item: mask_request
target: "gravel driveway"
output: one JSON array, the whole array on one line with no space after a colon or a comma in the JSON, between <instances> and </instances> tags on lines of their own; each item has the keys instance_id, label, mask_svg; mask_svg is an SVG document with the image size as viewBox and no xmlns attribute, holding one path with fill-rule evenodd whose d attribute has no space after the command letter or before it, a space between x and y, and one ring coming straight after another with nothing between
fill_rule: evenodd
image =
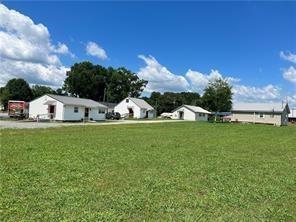
<instances>
[{"instance_id":1,"label":"gravel driveway","mask_svg":"<svg viewBox=\"0 0 296 222\"><path fill-rule=\"evenodd\" d=\"M97 125L110 125L131 124L145 124L153 123L174 122L179 122L183 120L129 120L109 121L96 122L92 123L91 122L85 123L80 122L74 123L54 122L34 122L16 121L12 121L6 120L4 121L0 121L0 129L9 128L15 128L24 129L29 128L27 129L34 128L44 128L57 127L72 126L76 126Z\"/></svg>"}]
</instances>

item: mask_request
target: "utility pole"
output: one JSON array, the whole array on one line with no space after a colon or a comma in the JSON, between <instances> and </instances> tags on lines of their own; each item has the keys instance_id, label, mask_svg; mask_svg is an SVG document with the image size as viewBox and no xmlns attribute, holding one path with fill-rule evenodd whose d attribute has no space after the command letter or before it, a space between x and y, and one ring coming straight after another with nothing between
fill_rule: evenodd
<instances>
[{"instance_id":1,"label":"utility pole","mask_svg":"<svg viewBox=\"0 0 296 222\"><path fill-rule=\"evenodd\" d=\"M104 89L103 102L106 102L106 86Z\"/></svg>"}]
</instances>

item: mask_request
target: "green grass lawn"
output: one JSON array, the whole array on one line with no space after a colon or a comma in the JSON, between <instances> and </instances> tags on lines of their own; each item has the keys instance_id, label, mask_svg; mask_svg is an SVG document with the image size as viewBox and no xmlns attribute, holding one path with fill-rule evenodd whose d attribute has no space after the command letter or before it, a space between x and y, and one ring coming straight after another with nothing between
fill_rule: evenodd
<instances>
[{"instance_id":1,"label":"green grass lawn","mask_svg":"<svg viewBox=\"0 0 296 222\"><path fill-rule=\"evenodd\" d=\"M129 125L73 127L27 130L1 130L1 189L0 200L2 221L145 221L296 221L296 127L279 127L258 125L213 124L189 122Z\"/></svg>"}]
</instances>

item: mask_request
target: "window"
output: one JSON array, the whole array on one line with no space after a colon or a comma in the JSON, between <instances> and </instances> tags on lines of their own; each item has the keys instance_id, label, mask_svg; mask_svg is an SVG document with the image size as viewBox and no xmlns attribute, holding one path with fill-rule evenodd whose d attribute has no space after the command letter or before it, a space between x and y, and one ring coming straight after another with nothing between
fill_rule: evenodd
<instances>
[{"instance_id":1,"label":"window","mask_svg":"<svg viewBox=\"0 0 296 222\"><path fill-rule=\"evenodd\" d=\"M126 103L129 103L129 99L126 99Z\"/></svg>"},{"instance_id":2,"label":"window","mask_svg":"<svg viewBox=\"0 0 296 222\"><path fill-rule=\"evenodd\" d=\"M99 108L98 111L99 114L101 114L105 113L105 109L101 108Z\"/></svg>"},{"instance_id":3,"label":"window","mask_svg":"<svg viewBox=\"0 0 296 222\"><path fill-rule=\"evenodd\" d=\"M203 113L199 113L200 118L201 117L204 117L206 115Z\"/></svg>"},{"instance_id":4,"label":"window","mask_svg":"<svg viewBox=\"0 0 296 222\"><path fill-rule=\"evenodd\" d=\"M78 107L74 107L74 113L78 113L79 110Z\"/></svg>"},{"instance_id":5,"label":"window","mask_svg":"<svg viewBox=\"0 0 296 222\"><path fill-rule=\"evenodd\" d=\"M259 113L259 118L264 118L264 114L263 113Z\"/></svg>"}]
</instances>

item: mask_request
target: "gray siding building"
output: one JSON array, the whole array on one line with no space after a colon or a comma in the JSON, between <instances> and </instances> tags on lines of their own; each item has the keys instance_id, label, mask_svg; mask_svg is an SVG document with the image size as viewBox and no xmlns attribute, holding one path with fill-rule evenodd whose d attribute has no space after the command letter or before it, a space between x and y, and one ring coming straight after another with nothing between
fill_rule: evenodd
<instances>
[{"instance_id":1,"label":"gray siding building","mask_svg":"<svg viewBox=\"0 0 296 222\"><path fill-rule=\"evenodd\" d=\"M288 123L288 115L290 111L288 104L280 103L239 103L233 105L232 114L232 119L231 117L232 122L239 122L256 123L276 125L280 126L287 125Z\"/></svg>"}]
</instances>

